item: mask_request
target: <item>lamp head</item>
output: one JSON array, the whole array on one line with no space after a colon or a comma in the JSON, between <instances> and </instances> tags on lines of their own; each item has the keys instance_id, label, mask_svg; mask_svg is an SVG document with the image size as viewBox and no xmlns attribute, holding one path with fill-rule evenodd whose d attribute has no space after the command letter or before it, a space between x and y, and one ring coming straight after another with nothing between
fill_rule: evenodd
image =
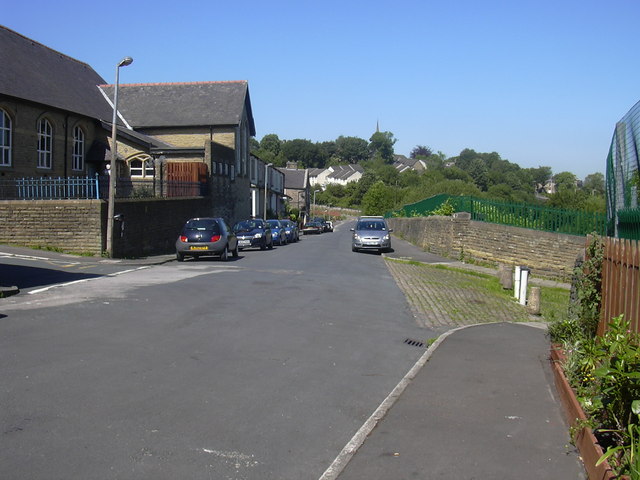
<instances>
[{"instance_id":1,"label":"lamp head","mask_svg":"<svg viewBox=\"0 0 640 480\"><path fill-rule=\"evenodd\" d=\"M118 63L118 67L128 66L129 65L133 62L133 58L131 57L125 57Z\"/></svg>"}]
</instances>

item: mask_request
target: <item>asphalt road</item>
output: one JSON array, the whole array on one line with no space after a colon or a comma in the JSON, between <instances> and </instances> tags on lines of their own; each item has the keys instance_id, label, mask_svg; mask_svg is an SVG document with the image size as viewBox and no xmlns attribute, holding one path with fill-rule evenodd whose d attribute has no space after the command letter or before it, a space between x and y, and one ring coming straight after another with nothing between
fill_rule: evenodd
<instances>
[{"instance_id":1,"label":"asphalt road","mask_svg":"<svg viewBox=\"0 0 640 480\"><path fill-rule=\"evenodd\" d=\"M435 335L417 325L405 300L379 255L351 253L349 224L341 224L334 233L304 237L301 242L265 251L242 251L240 258L224 263L215 259L168 263L114 276L100 276L30 295L20 295L0 300L0 459L3 479L308 479L318 479L371 414L379 406L425 351L404 343L407 338L427 339Z\"/></svg>"},{"instance_id":2,"label":"asphalt road","mask_svg":"<svg viewBox=\"0 0 640 480\"><path fill-rule=\"evenodd\" d=\"M109 259L90 257L82 257L66 254L3 246L0 249L0 287L16 286L23 293L32 292L58 285L82 281L108 275L118 274L139 266L126 261L116 261Z\"/></svg>"}]
</instances>

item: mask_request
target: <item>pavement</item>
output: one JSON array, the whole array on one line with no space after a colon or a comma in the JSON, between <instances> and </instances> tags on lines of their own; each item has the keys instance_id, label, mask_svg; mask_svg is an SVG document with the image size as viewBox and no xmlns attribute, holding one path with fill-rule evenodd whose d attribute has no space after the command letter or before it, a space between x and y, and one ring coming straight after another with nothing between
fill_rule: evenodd
<instances>
[{"instance_id":1,"label":"pavement","mask_svg":"<svg viewBox=\"0 0 640 480\"><path fill-rule=\"evenodd\" d=\"M544 322L521 323L500 322L452 327L437 338L403 380L346 446L321 479L357 480L370 479L519 479L587 479L581 459L571 442L562 407L556 393L549 358L549 343ZM440 264L487 273L498 273L492 269L466 264L424 252L418 247L395 237L392 242L394 249L387 257L429 264ZM555 282L538 281L553 286L569 286Z\"/></svg>"},{"instance_id":2,"label":"pavement","mask_svg":"<svg viewBox=\"0 0 640 480\"><path fill-rule=\"evenodd\" d=\"M439 337L426 349L416 364L355 435L319 480L427 479L587 479L581 460L570 441L569 428L563 419L563 411L555 390L549 359L549 343L543 323L521 323L500 322L449 328ZM394 236L394 251L385 255L391 258L431 264L438 264L490 273L495 270L438 257ZM141 259L104 259L100 261L135 265L154 265L173 260L173 254ZM65 259L65 254L2 246L3 253Z\"/></svg>"}]
</instances>

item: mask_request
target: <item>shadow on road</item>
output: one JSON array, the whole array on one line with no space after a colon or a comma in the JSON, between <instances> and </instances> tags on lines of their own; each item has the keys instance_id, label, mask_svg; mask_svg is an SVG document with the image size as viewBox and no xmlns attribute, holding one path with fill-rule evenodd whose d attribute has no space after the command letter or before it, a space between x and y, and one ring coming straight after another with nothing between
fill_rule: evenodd
<instances>
[{"instance_id":1,"label":"shadow on road","mask_svg":"<svg viewBox=\"0 0 640 480\"><path fill-rule=\"evenodd\" d=\"M99 277L103 275L63 271L56 269L51 269L19 265L0 264L0 285L5 286L16 286L21 290L51 285L61 283L65 283L85 279Z\"/></svg>"}]
</instances>

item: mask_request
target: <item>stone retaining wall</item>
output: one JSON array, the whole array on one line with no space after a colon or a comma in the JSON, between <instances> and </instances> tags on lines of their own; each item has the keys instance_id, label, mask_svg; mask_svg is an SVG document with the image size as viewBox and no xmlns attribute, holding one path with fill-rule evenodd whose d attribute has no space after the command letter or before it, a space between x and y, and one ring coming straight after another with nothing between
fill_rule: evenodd
<instances>
[{"instance_id":1,"label":"stone retaining wall","mask_svg":"<svg viewBox=\"0 0 640 480\"><path fill-rule=\"evenodd\" d=\"M106 247L106 232L107 202L102 200L17 200L13 201L0 201L0 243L19 246L54 249L67 252L100 255ZM114 221L114 257L139 257L173 252L175 240L184 222L191 217L212 215L211 200L207 197L173 199L146 199L116 200L115 213L123 216L125 222Z\"/></svg>"},{"instance_id":2,"label":"stone retaining wall","mask_svg":"<svg viewBox=\"0 0 640 480\"><path fill-rule=\"evenodd\" d=\"M410 218L389 218L388 222L395 234L429 252L449 258L486 263L496 265L500 263L525 266L529 267L535 276L564 280L570 280L576 259L584 249L586 242L586 237L546 232L469 220L464 214L457 218L437 216Z\"/></svg>"},{"instance_id":3,"label":"stone retaining wall","mask_svg":"<svg viewBox=\"0 0 640 480\"><path fill-rule=\"evenodd\" d=\"M52 200L44 201L16 200L16 201L0 201L0 243L35 248L45 248L58 249L70 252L100 254L103 248L102 243L103 221L106 217L106 203L99 200Z\"/></svg>"},{"instance_id":4,"label":"stone retaining wall","mask_svg":"<svg viewBox=\"0 0 640 480\"><path fill-rule=\"evenodd\" d=\"M157 254L165 254L175 252L175 241L183 225L189 218L196 217L212 216L212 208L208 196L188 199L143 199L117 200L115 204L115 213L124 215L124 231L121 222L114 222L114 257L142 257Z\"/></svg>"}]
</instances>

